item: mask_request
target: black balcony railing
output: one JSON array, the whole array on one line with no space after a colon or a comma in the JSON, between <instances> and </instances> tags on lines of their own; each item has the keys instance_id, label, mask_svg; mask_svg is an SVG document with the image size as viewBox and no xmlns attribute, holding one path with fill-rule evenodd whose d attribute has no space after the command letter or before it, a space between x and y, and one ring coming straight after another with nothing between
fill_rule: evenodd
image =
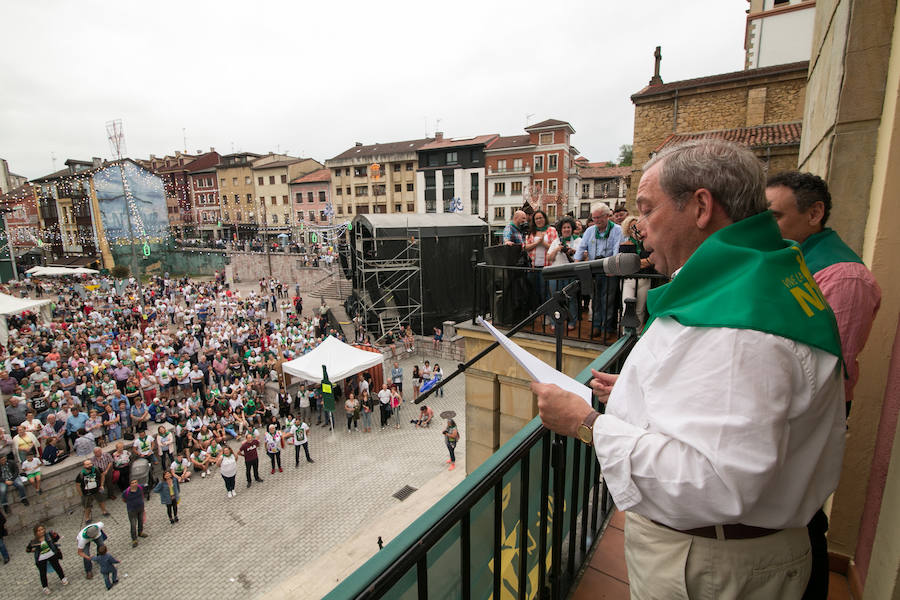
<instances>
[{"instance_id":1,"label":"black balcony railing","mask_svg":"<svg viewBox=\"0 0 900 600\"><path fill-rule=\"evenodd\" d=\"M504 327L516 325L531 313L553 293L570 282L566 280L549 281L543 278L540 268L493 265L478 262L475 269L476 281L473 314L484 316L496 326ZM601 274L593 279L594 293L592 302L589 293L580 294L566 307L574 316L566 326L566 337L601 343L607 343L616 340L622 332L623 297L628 284L628 295L632 296L634 289L642 292L668 280L663 275L655 274L637 274L627 277L607 277ZM537 319L523 330L533 333L554 335L552 317Z\"/></svg>"},{"instance_id":2,"label":"black balcony railing","mask_svg":"<svg viewBox=\"0 0 900 600\"><path fill-rule=\"evenodd\" d=\"M536 417L436 504L326 596L326 600L392 598L548 598L555 600L568 597L581 566L602 530L612 504L591 447L549 432ZM631 330L575 378L586 383L590 378L590 368L617 374L638 336Z\"/></svg>"}]
</instances>

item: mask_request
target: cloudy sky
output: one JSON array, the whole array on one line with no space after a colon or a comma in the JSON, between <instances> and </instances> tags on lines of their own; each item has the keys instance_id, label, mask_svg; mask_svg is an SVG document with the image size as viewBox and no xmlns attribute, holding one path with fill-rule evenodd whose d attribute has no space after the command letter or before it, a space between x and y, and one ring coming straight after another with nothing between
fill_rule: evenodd
<instances>
[{"instance_id":1,"label":"cloudy sky","mask_svg":"<svg viewBox=\"0 0 900 600\"><path fill-rule=\"evenodd\" d=\"M487 133L520 134L526 123L555 118L569 121L577 131L572 143L592 161L615 159L619 145L632 142L633 108L628 96L641 89L652 75L654 46L663 46L662 79L670 81L742 69L746 0L596 0L441 2L406 1L317 3L290 1L193 1L116 2L46 0L23 2L1 0L4 31L0 41L0 157L7 159L12 171L31 178L46 174L69 158L111 157L104 123L119 118L124 121L128 155L136 157L215 147L220 153L281 151L326 160L360 141L367 144L423 137L438 128L453 138Z\"/></svg>"}]
</instances>

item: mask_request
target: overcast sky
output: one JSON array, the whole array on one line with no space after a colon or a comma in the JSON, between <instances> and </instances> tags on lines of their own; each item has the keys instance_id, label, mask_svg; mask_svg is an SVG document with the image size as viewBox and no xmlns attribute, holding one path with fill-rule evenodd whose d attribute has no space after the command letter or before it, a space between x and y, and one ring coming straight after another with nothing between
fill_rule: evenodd
<instances>
[{"instance_id":1,"label":"overcast sky","mask_svg":"<svg viewBox=\"0 0 900 600\"><path fill-rule=\"evenodd\" d=\"M11 171L33 178L53 171L52 154L59 170L67 158L111 157L104 124L117 117L124 121L128 156L164 155L175 150L280 151L324 161L355 144L395 141L433 135L437 125L450 138L485 134L520 135L529 115L532 123L548 118L567 120L575 127L574 145L592 161L615 159L619 145L632 142L634 109L628 96L644 87L652 74L654 46L663 46L662 78L671 81L743 69L746 0L703 0L475 1L435 2L389 0L380 2L217 1L0 1L4 30L0 40L0 157L8 160Z\"/></svg>"}]
</instances>

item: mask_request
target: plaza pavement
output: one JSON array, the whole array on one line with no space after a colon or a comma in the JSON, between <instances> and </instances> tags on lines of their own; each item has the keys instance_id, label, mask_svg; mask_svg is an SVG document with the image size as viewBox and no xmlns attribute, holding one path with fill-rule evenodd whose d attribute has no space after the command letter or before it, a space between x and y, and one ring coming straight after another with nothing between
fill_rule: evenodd
<instances>
[{"instance_id":1,"label":"plaza pavement","mask_svg":"<svg viewBox=\"0 0 900 600\"><path fill-rule=\"evenodd\" d=\"M338 409L335 432L311 424L309 448L315 464L306 463L302 453L299 468L294 468L292 447L282 452L283 473L270 474L269 458L261 451L260 468L264 482L247 489L240 459L235 499L226 498L223 481L217 472L184 485L179 510L180 522L171 526L155 493L147 504L145 531L150 535L132 549L124 503L119 500L108 502L112 515L102 519L109 537L108 548L119 561L120 584L107 593L97 568L93 579L86 581L74 539L81 526L81 511L46 522L48 527L62 534L63 566L71 584L63 588L54 574L48 574L53 596L79 600L97 597L179 599L200 597L222 599L257 597L284 589L283 583L312 575L303 570L315 562L318 569L333 556L333 571L341 573L341 562L365 560L365 550L354 558L344 558L344 551L328 552L345 544L370 544L374 553L379 534L386 542L397 533L382 519L398 512L422 514L431 502L416 502L416 492L403 503L391 496L405 485L435 488L434 478L460 479L465 470L464 375L447 384L444 398L431 397L425 402L435 410L435 422L430 429L418 430L409 421L418 409L409 402L401 407L402 428L379 430L377 412L373 417L373 433L346 432L346 420ZM12 561L0 567L0 587L6 595L22 599L44 597L32 555L23 552L31 533L22 532L5 539ZM438 416L443 410L455 410L463 441L457 446L457 470L447 473L447 453ZM405 354L400 360L404 373L405 400L410 400L412 366L434 358ZM323 587L306 594L292 584L291 598L319 598ZM445 364L444 373L450 374L452 365Z\"/></svg>"}]
</instances>

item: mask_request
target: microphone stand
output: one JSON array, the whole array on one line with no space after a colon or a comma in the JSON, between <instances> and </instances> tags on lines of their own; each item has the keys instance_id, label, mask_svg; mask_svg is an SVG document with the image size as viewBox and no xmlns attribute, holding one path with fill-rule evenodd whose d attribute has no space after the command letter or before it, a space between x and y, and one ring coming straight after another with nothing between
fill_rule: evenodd
<instances>
[{"instance_id":1,"label":"microphone stand","mask_svg":"<svg viewBox=\"0 0 900 600\"><path fill-rule=\"evenodd\" d=\"M510 337L534 321L538 317L546 314L552 317L555 323L556 357L555 364L555 369L562 371L562 351L563 333L568 313L568 302L577 293L580 286L580 281L575 279L560 290L553 293L549 299L543 303L533 312L507 332L507 336ZM440 381L433 387L418 396L414 403L419 404L435 392L500 345L499 341L496 341L465 363L460 363L455 371ZM589 266L587 271L589 275Z\"/></svg>"}]
</instances>

